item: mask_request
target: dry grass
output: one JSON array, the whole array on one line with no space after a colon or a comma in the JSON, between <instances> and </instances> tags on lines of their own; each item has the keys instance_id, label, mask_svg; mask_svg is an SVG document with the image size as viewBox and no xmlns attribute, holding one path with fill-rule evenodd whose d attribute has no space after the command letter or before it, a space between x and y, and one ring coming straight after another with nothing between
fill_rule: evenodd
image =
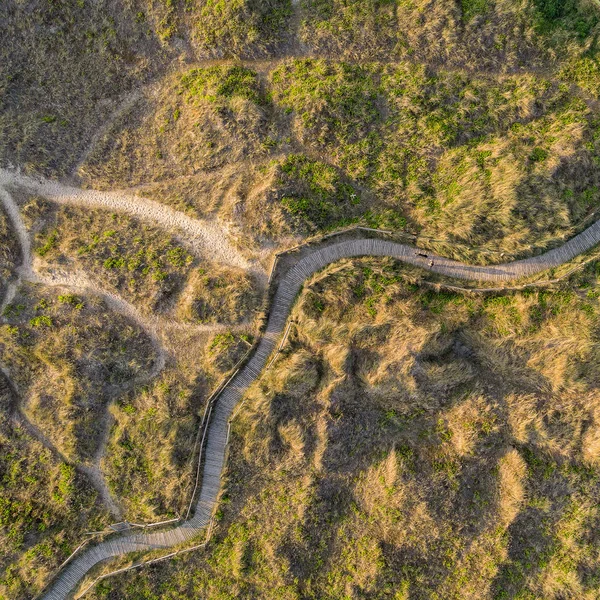
<instances>
[{"instance_id":1,"label":"dry grass","mask_svg":"<svg viewBox=\"0 0 600 600\"><path fill-rule=\"evenodd\" d=\"M108 483L115 496L121 499L127 518L135 522L155 522L165 518L170 518L185 511L190 498L193 472L192 455L201 409L201 401L206 395L206 381L190 379L174 365L144 389L121 399L111 410L115 421L103 463ZM199 347L196 354L202 351Z\"/></svg>"},{"instance_id":2,"label":"dry grass","mask_svg":"<svg viewBox=\"0 0 600 600\"><path fill-rule=\"evenodd\" d=\"M49 291L38 286L24 285L4 313L5 323L0 328L0 341L4 363L22 397L22 409L64 455L73 460L90 459L95 452L102 430L104 410L111 398L130 387L136 378L150 369L155 358L154 351L147 337L124 317L113 313L97 298L73 295L67 290Z\"/></svg>"},{"instance_id":3,"label":"dry grass","mask_svg":"<svg viewBox=\"0 0 600 600\"><path fill-rule=\"evenodd\" d=\"M163 69L177 50L162 45L160 38L144 17L144 11L129 4L111 1L93 2L46 2L37 0L29 3L4 3L0 9L0 37L7 41L0 51L0 159L4 165L8 161L32 171L64 175L75 165L95 129L112 113L123 95Z\"/></svg>"},{"instance_id":4,"label":"dry grass","mask_svg":"<svg viewBox=\"0 0 600 600\"><path fill-rule=\"evenodd\" d=\"M419 290L407 281L407 270L389 261L360 260L319 276L302 296L293 316L296 321L284 356L254 387L236 424L219 529L206 557L188 556L179 564L166 564L104 582L95 595L110 598L173 597L372 598L594 598L598 591L595 524L600 516L591 499L597 495L600 475L587 447L597 437L596 309L567 292L517 294L509 297L470 297Z\"/></svg>"},{"instance_id":5,"label":"dry grass","mask_svg":"<svg viewBox=\"0 0 600 600\"><path fill-rule=\"evenodd\" d=\"M201 171L212 170L250 158L262 151L261 140L266 136L264 102L256 74L249 69L232 65L196 69L172 75L163 80L155 92L150 93L128 114L122 116L94 150L80 172L95 186L134 185L170 179L180 176L191 176Z\"/></svg>"},{"instance_id":6,"label":"dry grass","mask_svg":"<svg viewBox=\"0 0 600 600\"><path fill-rule=\"evenodd\" d=\"M187 288L179 302L177 308L179 317L183 322L200 323L212 323L235 324L248 320L253 316L252 312L258 310L260 304L257 290L248 274L238 269L222 267L218 268L213 267L209 269L205 267L194 270L187 281Z\"/></svg>"},{"instance_id":7,"label":"dry grass","mask_svg":"<svg viewBox=\"0 0 600 600\"><path fill-rule=\"evenodd\" d=\"M429 58L402 60L389 64L317 59L288 60L278 64L221 63L168 76L107 130L80 170L87 184L102 188L140 186L142 193L196 216L218 216L237 225L241 234L258 245L355 222L383 228L419 230L423 237L437 239L444 253L460 257L465 251L456 245L476 247L470 260L490 260L490 251L514 256L529 252L530 246L549 247L587 222L598 207L598 124L591 99L562 80L572 80L593 91L598 72L580 66L585 62L574 49L564 67L541 74L474 73L447 62L434 64ZM297 172L284 172L294 160L306 162Z\"/></svg>"},{"instance_id":8,"label":"dry grass","mask_svg":"<svg viewBox=\"0 0 600 600\"><path fill-rule=\"evenodd\" d=\"M151 320L156 315L192 323L218 323L231 324L251 319L258 302L257 282L249 275L238 269L220 267L191 255L171 234L139 222L122 214L111 214L106 211L54 205L41 198L34 197L26 200L22 210L29 229L35 234L34 253L38 269L71 273L83 275L88 282L109 292L115 292L136 306ZM222 292L227 292L228 302L221 302Z\"/></svg>"},{"instance_id":9,"label":"dry grass","mask_svg":"<svg viewBox=\"0 0 600 600\"><path fill-rule=\"evenodd\" d=\"M103 527L108 517L101 509L88 481L44 446L25 429L11 419L18 401L5 378L0 373L0 478L3 488L0 506L0 595L5 598L31 597L32 592L39 589L46 579L71 552L79 542L83 531Z\"/></svg>"},{"instance_id":10,"label":"dry grass","mask_svg":"<svg viewBox=\"0 0 600 600\"><path fill-rule=\"evenodd\" d=\"M18 265L20 257L20 250L18 246L18 241L15 236L7 216L4 211L0 211L0 292L3 296L5 289L5 284L10 277L14 268Z\"/></svg>"},{"instance_id":11,"label":"dry grass","mask_svg":"<svg viewBox=\"0 0 600 600\"><path fill-rule=\"evenodd\" d=\"M477 75L411 62L360 65L312 59L283 62L263 79L263 73L232 63L197 69L169 77L129 115L123 115L104 136L80 171L90 185L105 187L141 185L142 193L196 216L217 215L236 224L241 233L258 244L357 222L388 229L412 228L443 244L443 252L459 256L463 251L456 244L476 247L472 260L489 260L491 251L513 256L529 251L530 246L547 247L578 229L596 211L599 185L595 166L598 159L598 125L591 106L566 85L538 75Z\"/></svg>"}]
</instances>

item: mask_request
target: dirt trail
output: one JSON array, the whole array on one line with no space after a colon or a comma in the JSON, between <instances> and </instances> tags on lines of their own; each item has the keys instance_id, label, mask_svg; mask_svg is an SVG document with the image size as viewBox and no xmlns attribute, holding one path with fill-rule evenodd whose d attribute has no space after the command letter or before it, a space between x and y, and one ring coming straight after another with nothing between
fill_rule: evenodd
<instances>
[{"instance_id":1,"label":"dirt trail","mask_svg":"<svg viewBox=\"0 0 600 600\"><path fill-rule=\"evenodd\" d=\"M184 234L179 236L182 242L214 261L246 269L252 265L229 241L226 229L216 221L199 221L158 202L132 195L122 191L106 192L94 190L85 190L67 185L51 180L26 176L15 170L0 169L0 188L11 186L23 187L52 201L61 204L68 204L106 209L115 212L124 212L149 224Z\"/></svg>"},{"instance_id":2,"label":"dirt trail","mask_svg":"<svg viewBox=\"0 0 600 600\"><path fill-rule=\"evenodd\" d=\"M137 101L143 97L143 90L135 90L125 95L117 105L115 109L107 118L104 123L94 134L91 138L76 164L71 171L71 177L77 180L79 170L89 157L98 143L102 138L110 129L115 121L127 111L133 107Z\"/></svg>"},{"instance_id":3,"label":"dirt trail","mask_svg":"<svg viewBox=\"0 0 600 600\"><path fill-rule=\"evenodd\" d=\"M102 289L89 280L86 274L77 271L53 270L43 271L32 254L29 234L22 220L18 206L8 191L0 187L0 200L9 218L20 243L22 258L21 264L17 269L17 280L10 283L0 308L0 313L12 301L21 282L26 282L53 287L64 287L82 294L90 294L101 297L110 309L127 317L138 325L150 339L156 355L156 359L151 371L131 382L131 386L139 385L152 380L164 369L168 356L162 341L167 341L171 332L176 330L206 332L236 329L222 325L190 325L167 321L156 316L143 316L138 309L115 293ZM112 414L107 410L103 418L101 438L91 463L77 465L78 470L86 474L98 492L104 504L114 518L120 520L123 516L122 508L110 492L101 469L101 463L105 454L113 421ZM28 420L25 414L19 409L16 414L18 418L18 422L46 447L63 459L62 455L45 436L38 427ZM244 323L238 327L244 329Z\"/></svg>"},{"instance_id":4,"label":"dirt trail","mask_svg":"<svg viewBox=\"0 0 600 600\"><path fill-rule=\"evenodd\" d=\"M89 480L98 493L105 507L115 519L122 520L122 509L112 496L104 478L98 467L94 464L90 465L73 463L49 440L39 427L30 420L19 404L19 393L11 378L10 372L4 365L0 365L0 369L13 390L15 398L11 416L12 421L28 433L33 438L37 440L40 444L51 452L56 459L66 464L71 464L78 471L88 477Z\"/></svg>"}]
</instances>

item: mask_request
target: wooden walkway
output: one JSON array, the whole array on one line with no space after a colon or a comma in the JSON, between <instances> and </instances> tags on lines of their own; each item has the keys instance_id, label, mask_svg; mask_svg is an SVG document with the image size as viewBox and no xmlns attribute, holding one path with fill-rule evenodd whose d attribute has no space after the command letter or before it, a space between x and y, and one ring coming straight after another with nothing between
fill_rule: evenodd
<instances>
[{"instance_id":1,"label":"wooden walkway","mask_svg":"<svg viewBox=\"0 0 600 600\"><path fill-rule=\"evenodd\" d=\"M229 419L248 388L260 375L284 330L289 313L305 280L329 264L344 258L367 256L392 257L446 276L467 280L492 281L509 281L532 275L567 262L600 242L600 221L559 247L539 256L500 265L480 266L467 265L435 255L419 256L414 247L376 238L345 241L318 248L301 259L283 275L271 303L266 329L251 358L222 391L218 397L208 429L201 488L193 518L171 529L150 533L143 533L115 536L86 549L69 563L57 576L43 597L47 600L62 600L67 598L78 583L91 568L103 560L136 551L171 548L188 541L205 531L216 507L226 452Z\"/></svg>"}]
</instances>

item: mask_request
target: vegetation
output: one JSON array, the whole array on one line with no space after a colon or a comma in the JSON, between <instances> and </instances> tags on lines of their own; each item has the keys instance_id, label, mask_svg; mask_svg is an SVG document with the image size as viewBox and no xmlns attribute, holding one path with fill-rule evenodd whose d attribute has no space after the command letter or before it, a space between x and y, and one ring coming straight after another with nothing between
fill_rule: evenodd
<instances>
[{"instance_id":1,"label":"vegetation","mask_svg":"<svg viewBox=\"0 0 600 600\"><path fill-rule=\"evenodd\" d=\"M108 289L113 289L136 303L152 309L159 309L181 290L194 261L193 257L171 237L158 230L135 221L123 215L65 207L53 210L37 198L24 209L32 217L36 214L38 220L32 221L39 230L36 253L43 258L49 266L71 263L74 270L89 277L93 274Z\"/></svg>"},{"instance_id":2,"label":"vegetation","mask_svg":"<svg viewBox=\"0 0 600 600\"><path fill-rule=\"evenodd\" d=\"M196 69L184 75L181 79L182 88L188 93L187 98L188 102L199 100L224 105L227 99L241 98L257 104L261 103L261 98L256 73L248 68L237 66L230 67L214 67L203 69Z\"/></svg>"},{"instance_id":3,"label":"vegetation","mask_svg":"<svg viewBox=\"0 0 600 600\"><path fill-rule=\"evenodd\" d=\"M595 5L585 0L527 0L520 2L509 0L461 0L457 2L436 2L431 0L304 0L305 13L300 32L302 40L321 56L371 60L403 59L410 58L437 64L443 63L459 67L506 70L544 64L558 55L562 57L580 55L596 47L598 17Z\"/></svg>"},{"instance_id":4,"label":"vegetation","mask_svg":"<svg viewBox=\"0 0 600 600\"><path fill-rule=\"evenodd\" d=\"M313 161L302 155L289 155L279 166L279 180L282 187L282 197L280 201L286 211L298 226L310 230L332 227L341 224L351 216L355 206L360 205L360 199L352 185L342 181L340 174L336 169L322 162Z\"/></svg>"},{"instance_id":5,"label":"vegetation","mask_svg":"<svg viewBox=\"0 0 600 600\"><path fill-rule=\"evenodd\" d=\"M113 125L114 130L97 145L80 172L99 186L132 185L163 181L180 177L192 177L200 171L214 170L252 157L263 152L262 141L265 135L264 99L255 72L245 67L231 66L218 66L195 69L170 76L163 81L158 95L149 94ZM201 213L211 208L207 197L197 197L197 191L190 203L196 211ZM227 171L216 180L222 182ZM209 197L216 192L209 188ZM193 186L202 178L196 177ZM180 187L187 183L175 182Z\"/></svg>"},{"instance_id":6,"label":"vegetation","mask_svg":"<svg viewBox=\"0 0 600 600\"><path fill-rule=\"evenodd\" d=\"M121 499L128 518L133 521L153 522L185 514L190 500L195 473L194 452L200 420L205 409L205 400L226 374L247 351L253 337L246 333L226 331L222 333L201 336L185 334L172 342L171 360L164 371L155 379L142 388L121 396L110 411L115 421L102 465L110 487L117 498Z\"/></svg>"},{"instance_id":7,"label":"vegetation","mask_svg":"<svg viewBox=\"0 0 600 600\"><path fill-rule=\"evenodd\" d=\"M3 491L0 503L0 597L17 598L32 590L40 589L47 578L80 542L83 531L101 528L107 517L99 506L88 481L70 465L44 446L14 418L16 398L4 376L0 374L0 479Z\"/></svg>"},{"instance_id":8,"label":"vegetation","mask_svg":"<svg viewBox=\"0 0 600 600\"><path fill-rule=\"evenodd\" d=\"M508 296L473 297L415 287L413 271L388 261L359 260L318 276L302 296L293 316L295 325L284 355L254 388L234 428L228 475L215 538L206 551L106 580L93 593L98 598L260 597L265 598L535 598L594 597L598 592L597 530L598 509L593 500L599 491L600 477L595 452L598 429L596 405L598 369L597 309L570 291L530 292Z\"/></svg>"},{"instance_id":9,"label":"vegetation","mask_svg":"<svg viewBox=\"0 0 600 600\"><path fill-rule=\"evenodd\" d=\"M598 218L600 147L600 10L595 0L135 0L0 2L0 170L9 166L91 188L127 189L196 217L222 223L259 271L277 250L313 235L355 223L418 236L419 244L452 257L498 262L554 247ZM561 290L475 297L420 287L420 272L383 260L359 260L335 266L315 277L297 305L286 351L254 387L233 431L231 459L216 535L206 551L104 582L93 593L104 598L472 599L595 598L600 596L598 555L598 419L597 402L600 271L593 261ZM85 531L104 526L108 519L84 474L105 442L100 471L127 520L157 520L184 513L192 484L194 443L207 396L250 348L262 300L258 276L193 254L182 239L123 215L62 206L29 195L12 188L31 238L36 270L61 274L124 299L142 314L137 325L91 294L24 283L6 306L0 325L2 367L12 382L0 381L0 598L30 598ZM5 293L22 257L7 217L0 212L0 292Z\"/></svg>"},{"instance_id":10,"label":"vegetation","mask_svg":"<svg viewBox=\"0 0 600 600\"><path fill-rule=\"evenodd\" d=\"M138 393L124 396L111 411L116 422L113 428L103 465L111 488L116 497L121 498L128 515L132 519L150 522L172 517L186 510L190 495L193 466L191 451L193 447L198 423L197 412L202 408L199 399L202 383L191 381L170 369Z\"/></svg>"},{"instance_id":11,"label":"vegetation","mask_svg":"<svg viewBox=\"0 0 600 600\"><path fill-rule=\"evenodd\" d=\"M137 327L121 316L113 313L97 298L86 298L65 293L45 291L33 286L24 286L4 311L0 334L2 360L21 396L21 408L60 452L71 461L90 459L96 450L102 430L104 412L109 399L129 387L152 366L155 356L149 340Z\"/></svg>"},{"instance_id":12,"label":"vegetation","mask_svg":"<svg viewBox=\"0 0 600 600\"><path fill-rule=\"evenodd\" d=\"M206 260L199 260L170 235L121 214L109 214L101 210L93 211L69 207L54 208L42 199L34 198L23 208L32 228L38 231L34 250L48 268L62 270L66 265L86 281L92 280L107 290L113 290L148 313L166 312L185 322L234 324L250 319L250 314L258 305L257 282L249 275L238 269L215 265Z\"/></svg>"},{"instance_id":13,"label":"vegetation","mask_svg":"<svg viewBox=\"0 0 600 600\"><path fill-rule=\"evenodd\" d=\"M17 242L10 226L8 218L4 212L0 210L0 291L4 292L4 285L10 277L12 270L18 265L20 251L19 251Z\"/></svg>"},{"instance_id":14,"label":"vegetation","mask_svg":"<svg viewBox=\"0 0 600 600\"><path fill-rule=\"evenodd\" d=\"M264 55L280 46L287 32L286 25L291 14L292 0L234 0L230 1L216 0L202 0L199 7L196 27L194 31L196 40L201 50L213 56L223 57L256 56Z\"/></svg>"}]
</instances>

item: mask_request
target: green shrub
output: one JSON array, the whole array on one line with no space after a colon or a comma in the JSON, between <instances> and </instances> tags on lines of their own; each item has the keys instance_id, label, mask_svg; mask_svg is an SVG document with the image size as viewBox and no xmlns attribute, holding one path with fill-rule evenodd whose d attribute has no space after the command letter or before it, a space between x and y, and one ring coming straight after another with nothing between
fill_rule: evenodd
<instances>
[{"instance_id":1,"label":"green shrub","mask_svg":"<svg viewBox=\"0 0 600 600\"><path fill-rule=\"evenodd\" d=\"M46 240L43 245L35 249L35 251L39 256L43 257L49 252L57 246L58 240L58 231L54 229L48 236Z\"/></svg>"},{"instance_id":2,"label":"green shrub","mask_svg":"<svg viewBox=\"0 0 600 600\"><path fill-rule=\"evenodd\" d=\"M538 147L535 147L530 154L529 158L534 162L540 162L546 160L548 157L548 151L542 148Z\"/></svg>"},{"instance_id":3,"label":"green shrub","mask_svg":"<svg viewBox=\"0 0 600 600\"><path fill-rule=\"evenodd\" d=\"M597 8L580 0L534 0L534 4L539 12L540 20L538 27L542 33L548 33L557 27L575 35L576 38L582 41L589 37L599 21L599 16L597 12Z\"/></svg>"},{"instance_id":4,"label":"green shrub","mask_svg":"<svg viewBox=\"0 0 600 600\"><path fill-rule=\"evenodd\" d=\"M488 0L461 0L461 5L463 14L463 18L467 21L471 19L476 15L484 13L488 7Z\"/></svg>"},{"instance_id":5,"label":"green shrub","mask_svg":"<svg viewBox=\"0 0 600 600\"><path fill-rule=\"evenodd\" d=\"M343 180L339 170L325 163L313 160L303 155L289 155L279 166L279 183L282 188L282 196L280 201L287 211L295 220L296 225L301 228L310 230L334 227L343 221L347 220L353 214L357 214L357 207L360 203L360 196L351 185Z\"/></svg>"},{"instance_id":6,"label":"green shrub","mask_svg":"<svg viewBox=\"0 0 600 600\"><path fill-rule=\"evenodd\" d=\"M48 327L52 327L53 322L50 316L44 315L39 315L30 319L30 325L34 327L39 327L43 326Z\"/></svg>"}]
</instances>

